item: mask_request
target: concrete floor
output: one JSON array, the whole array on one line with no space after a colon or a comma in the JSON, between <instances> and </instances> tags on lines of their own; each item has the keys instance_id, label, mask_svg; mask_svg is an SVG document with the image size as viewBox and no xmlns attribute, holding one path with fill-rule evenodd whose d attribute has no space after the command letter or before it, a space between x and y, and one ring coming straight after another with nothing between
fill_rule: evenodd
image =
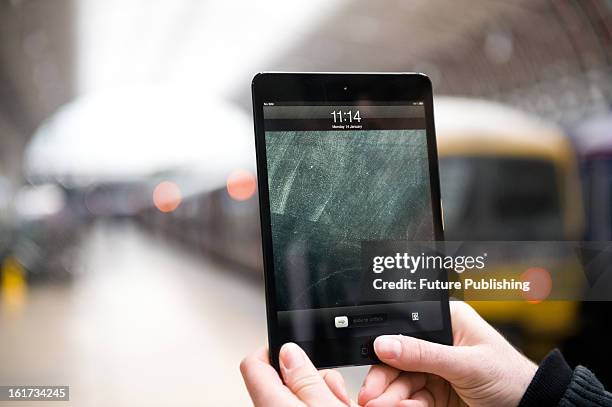
<instances>
[{"instance_id":1,"label":"concrete floor","mask_svg":"<svg viewBox=\"0 0 612 407\"><path fill-rule=\"evenodd\" d=\"M141 406L196 405L237 406L251 404L237 368L242 357L266 342L265 306L262 286L238 273L153 237L134 226L122 224L99 224L82 241L76 268L79 274L70 285L39 285L29 288L23 301L16 307L0 309L0 385L70 385L71 402L54 402L53 406ZM367 368L340 369L347 381L351 395L355 397ZM48 404L20 402L19 406Z\"/></svg>"}]
</instances>

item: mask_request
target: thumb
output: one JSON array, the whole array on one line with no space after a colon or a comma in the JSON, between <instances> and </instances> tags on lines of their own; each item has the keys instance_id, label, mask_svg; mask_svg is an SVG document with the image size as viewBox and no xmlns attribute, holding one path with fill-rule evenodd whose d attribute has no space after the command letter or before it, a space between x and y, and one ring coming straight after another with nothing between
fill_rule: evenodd
<instances>
[{"instance_id":1,"label":"thumb","mask_svg":"<svg viewBox=\"0 0 612 407\"><path fill-rule=\"evenodd\" d=\"M279 357L281 372L286 386L302 401L308 405L313 406L323 405L325 406L342 404L332 392L317 370L302 349L297 345L293 343L288 343L283 345L280 351Z\"/></svg>"},{"instance_id":2,"label":"thumb","mask_svg":"<svg viewBox=\"0 0 612 407\"><path fill-rule=\"evenodd\" d=\"M456 347L434 343L419 339L400 335L387 335L376 338L374 345L375 352L382 362L398 369L405 371L431 373L437 375L451 382L460 377L469 369L472 363L471 353L464 347Z\"/></svg>"}]
</instances>

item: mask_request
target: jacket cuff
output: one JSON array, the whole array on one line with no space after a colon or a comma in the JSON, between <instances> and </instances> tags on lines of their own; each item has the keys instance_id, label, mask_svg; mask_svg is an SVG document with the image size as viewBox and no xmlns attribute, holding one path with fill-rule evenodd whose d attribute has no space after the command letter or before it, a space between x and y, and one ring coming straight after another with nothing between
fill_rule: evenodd
<instances>
[{"instance_id":1,"label":"jacket cuff","mask_svg":"<svg viewBox=\"0 0 612 407\"><path fill-rule=\"evenodd\" d=\"M563 396L572 378L572 370L563 357L559 350L555 349L547 355L540 365L526 391L519 403L519 407L544 406L556 406Z\"/></svg>"}]
</instances>

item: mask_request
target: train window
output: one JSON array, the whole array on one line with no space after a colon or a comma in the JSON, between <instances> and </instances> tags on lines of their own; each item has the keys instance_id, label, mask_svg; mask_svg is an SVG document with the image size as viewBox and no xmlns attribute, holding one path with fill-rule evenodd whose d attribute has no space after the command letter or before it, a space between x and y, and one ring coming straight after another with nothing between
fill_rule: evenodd
<instances>
[{"instance_id":1,"label":"train window","mask_svg":"<svg viewBox=\"0 0 612 407\"><path fill-rule=\"evenodd\" d=\"M608 240L612 239L612 158L605 156L601 158L593 158L585 162L585 184L587 192L585 199L588 210L587 211L589 218L587 235L590 240Z\"/></svg>"},{"instance_id":2,"label":"train window","mask_svg":"<svg viewBox=\"0 0 612 407\"><path fill-rule=\"evenodd\" d=\"M496 177L500 182L492 183L493 192L492 196L495 215L501 219L521 219L527 216L537 218L545 217L559 213L559 195L557 185L557 179L554 168L550 163L543 161L505 160L498 162L496 170Z\"/></svg>"},{"instance_id":3,"label":"train window","mask_svg":"<svg viewBox=\"0 0 612 407\"><path fill-rule=\"evenodd\" d=\"M445 207L445 232L447 240L548 240L563 239L562 207L558 176L552 163L544 160L484 157L453 157L440 160L441 192Z\"/></svg>"},{"instance_id":4,"label":"train window","mask_svg":"<svg viewBox=\"0 0 612 407\"><path fill-rule=\"evenodd\" d=\"M469 198L472 194L469 190L473 183L474 177L473 172L476 168L471 164L470 160L460 159L447 159L440 159L440 177L442 200L443 198L445 228L448 229L450 225L455 225L466 211L468 206L474 206L474 203L469 202Z\"/></svg>"}]
</instances>

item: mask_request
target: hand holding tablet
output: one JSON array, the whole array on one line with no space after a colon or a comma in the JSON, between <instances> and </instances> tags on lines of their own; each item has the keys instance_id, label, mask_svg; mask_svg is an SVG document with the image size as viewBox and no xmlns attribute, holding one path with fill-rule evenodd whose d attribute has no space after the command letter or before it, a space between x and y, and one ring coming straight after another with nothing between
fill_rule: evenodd
<instances>
[{"instance_id":1,"label":"hand holding tablet","mask_svg":"<svg viewBox=\"0 0 612 407\"><path fill-rule=\"evenodd\" d=\"M380 336L375 343L375 351L385 364L372 366L365 379L356 401L361 405L375 407L392 405L411 406L468 405L474 406L507 405L518 405L535 375L537 366L521 354L467 304L459 301L453 301L450 308L456 337L454 346L444 345L405 336ZM280 376L270 364L267 349L263 348L244 360L240 366L247 388L255 406L305 405L313 407L321 406L356 405L348 396L340 373L329 369L317 371L312 363L295 344L285 344L280 351ZM291 357L297 357L298 363L292 365Z\"/></svg>"}]
</instances>

